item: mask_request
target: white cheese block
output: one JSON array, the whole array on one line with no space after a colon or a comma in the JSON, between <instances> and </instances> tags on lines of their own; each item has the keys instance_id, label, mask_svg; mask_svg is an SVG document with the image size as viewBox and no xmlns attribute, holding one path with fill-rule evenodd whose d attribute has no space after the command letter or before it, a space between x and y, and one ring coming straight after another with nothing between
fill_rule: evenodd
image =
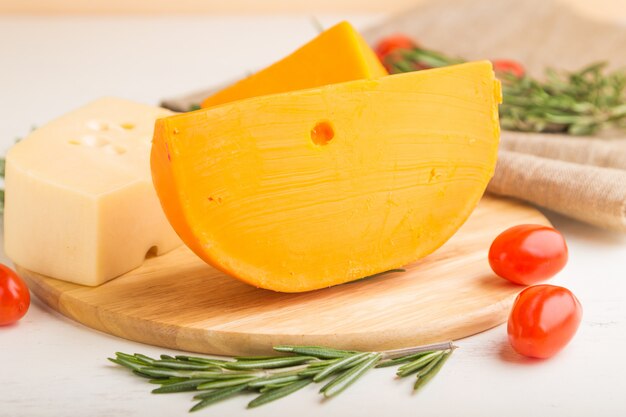
<instances>
[{"instance_id":1,"label":"white cheese block","mask_svg":"<svg viewBox=\"0 0 626 417\"><path fill-rule=\"evenodd\" d=\"M103 98L61 117L38 129L10 149L6 158L6 196L4 220L6 254L18 265L48 276L84 285L95 286L140 266L146 256L160 254L179 246L181 242L167 221L152 185L149 162L150 149L155 119L173 114L167 110L115 98Z\"/></svg>"}]
</instances>

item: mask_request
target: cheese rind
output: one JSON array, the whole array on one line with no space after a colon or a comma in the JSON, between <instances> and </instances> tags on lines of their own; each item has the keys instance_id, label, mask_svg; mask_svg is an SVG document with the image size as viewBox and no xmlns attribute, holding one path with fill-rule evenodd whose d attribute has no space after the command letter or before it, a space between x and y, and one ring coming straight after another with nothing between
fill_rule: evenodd
<instances>
[{"instance_id":1,"label":"cheese rind","mask_svg":"<svg viewBox=\"0 0 626 417\"><path fill-rule=\"evenodd\" d=\"M359 33L347 22L342 22L321 33L311 41L278 62L224 89L205 99L202 104L204 108L246 98L310 88L336 83L360 79L377 78L387 75L387 72L371 49Z\"/></svg>"},{"instance_id":2,"label":"cheese rind","mask_svg":"<svg viewBox=\"0 0 626 417\"><path fill-rule=\"evenodd\" d=\"M331 85L320 88L246 99L157 121L151 159L153 181L167 217L185 243L203 260L235 277L255 286L285 292L309 291L351 281L405 265L431 253L451 237L473 211L494 171L499 137L498 110L500 88L489 62L478 62L449 67Z\"/></svg>"},{"instance_id":3,"label":"cheese rind","mask_svg":"<svg viewBox=\"0 0 626 417\"><path fill-rule=\"evenodd\" d=\"M57 119L38 129L9 150L6 160L6 196L4 220L6 253L16 264L41 274L85 285L97 285L140 266L148 253L162 253L177 247L180 241L164 216L152 185L149 166L150 145L155 119L173 114L167 110L114 98L103 98Z\"/></svg>"}]
</instances>

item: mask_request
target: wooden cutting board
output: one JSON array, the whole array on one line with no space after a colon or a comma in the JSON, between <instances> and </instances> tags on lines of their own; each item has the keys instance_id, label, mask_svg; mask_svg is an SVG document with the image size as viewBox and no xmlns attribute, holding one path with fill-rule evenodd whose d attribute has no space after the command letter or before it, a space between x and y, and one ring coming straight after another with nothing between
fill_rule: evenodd
<instances>
[{"instance_id":1,"label":"wooden cutting board","mask_svg":"<svg viewBox=\"0 0 626 417\"><path fill-rule=\"evenodd\" d=\"M324 345L361 350L377 350L417 345L465 337L495 326L505 321L515 296L522 288L495 276L488 265L487 254L491 242L504 228L523 223L549 224L548 220L534 208L510 200L485 197L467 222L452 239L432 255L406 267L406 272L390 273L356 282L307 293L287 294L254 288L229 277L207 265L186 248L182 247L162 256L147 259L143 266L98 287L86 287L49 278L19 267L18 271L36 295L55 310L94 329L144 343L182 350L212 354L245 355L269 353L273 345L284 344Z\"/></svg>"}]
</instances>

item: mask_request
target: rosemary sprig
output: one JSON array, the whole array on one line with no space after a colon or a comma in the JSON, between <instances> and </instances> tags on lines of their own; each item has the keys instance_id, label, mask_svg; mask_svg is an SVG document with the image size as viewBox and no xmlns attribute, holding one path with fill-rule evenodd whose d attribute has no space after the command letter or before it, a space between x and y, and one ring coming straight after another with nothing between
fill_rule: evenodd
<instances>
[{"instance_id":1,"label":"rosemary sprig","mask_svg":"<svg viewBox=\"0 0 626 417\"><path fill-rule=\"evenodd\" d=\"M557 71L547 67L543 81L525 75L520 77L506 72L498 72L503 86L503 102L500 108L500 120L502 128L516 131L555 133L559 132L574 135L591 135L608 128L626 129L626 70L622 69L611 72L606 71L607 63L601 62L592 64L577 71ZM464 62L463 59L450 57L438 52L416 47L412 49L400 49L386 56L383 62L392 74L446 66Z\"/></svg>"},{"instance_id":2,"label":"rosemary sprig","mask_svg":"<svg viewBox=\"0 0 626 417\"><path fill-rule=\"evenodd\" d=\"M138 376L149 379L149 383L161 386L152 390L154 394L185 392L197 392L193 399L199 401L189 411L196 411L244 392L255 392L260 394L248 403L248 408L255 408L293 393L312 383L318 383L330 379L319 391L326 397L332 397L342 392L373 368L401 365L397 373L398 377L417 375L413 390L419 389L435 376L456 347L450 342L431 345L378 352L360 352L316 346L278 346L273 349L288 355L253 357L236 357L231 360L219 360L210 358L181 355L174 356L162 355L160 360L139 354L116 353L115 358L107 358L112 362L128 369Z\"/></svg>"},{"instance_id":3,"label":"rosemary sprig","mask_svg":"<svg viewBox=\"0 0 626 417\"><path fill-rule=\"evenodd\" d=\"M502 127L506 129L536 132L563 132L574 135L591 135L609 127L626 128L626 71L618 71L610 73L605 72L606 63L596 63L575 72L558 72L552 69L547 69L545 81L538 81L527 76L519 78L503 73L503 103L500 110Z\"/></svg>"}]
</instances>

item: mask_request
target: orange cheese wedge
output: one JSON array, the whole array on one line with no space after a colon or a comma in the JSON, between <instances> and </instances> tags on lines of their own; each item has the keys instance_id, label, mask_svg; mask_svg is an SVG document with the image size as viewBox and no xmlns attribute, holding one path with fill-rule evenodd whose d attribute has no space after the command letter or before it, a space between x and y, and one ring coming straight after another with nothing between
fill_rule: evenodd
<instances>
[{"instance_id":1,"label":"orange cheese wedge","mask_svg":"<svg viewBox=\"0 0 626 417\"><path fill-rule=\"evenodd\" d=\"M360 79L377 78L388 74L374 53L357 31L348 22L342 22L325 31L293 53L280 61L220 91L204 100L201 107L205 108L245 98L310 88L336 83Z\"/></svg>"},{"instance_id":2,"label":"orange cheese wedge","mask_svg":"<svg viewBox=\"0 0 626 417\"><path fill-rule=\"evenodd\" d=\"M495 169L499 133L497 106L501 100L500 87L489 62L479 62L326 86L319 88L248 99L157 120L151 156L152 178L166 216L184 242L200 257L218 269L255 286L283 292L299 292L327 287L397 268L428 255L448 240L470 215L480 199Z\"/></svg>"}]
</instances>

